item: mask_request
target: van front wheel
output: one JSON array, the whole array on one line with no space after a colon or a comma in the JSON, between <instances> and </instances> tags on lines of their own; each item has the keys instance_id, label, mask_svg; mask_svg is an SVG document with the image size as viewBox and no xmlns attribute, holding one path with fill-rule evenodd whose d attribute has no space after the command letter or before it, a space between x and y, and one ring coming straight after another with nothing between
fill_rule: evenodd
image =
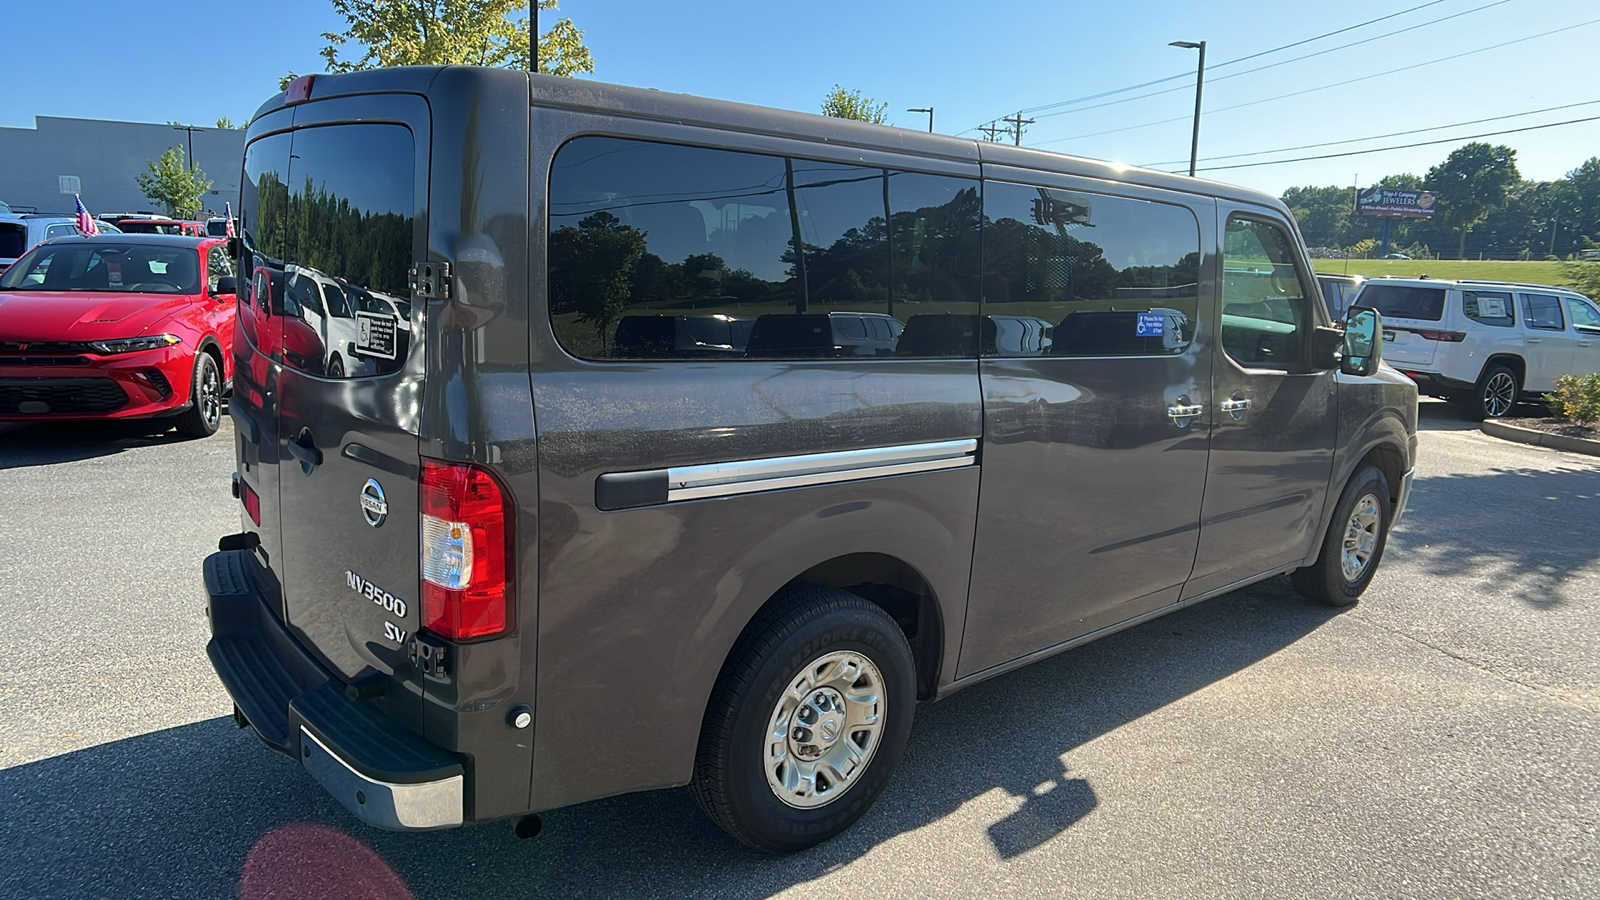
<instances>
[{"instance_id":1,"label":"van front wheel","mask_svg":"<svg viewBox=\"0 0 1600 900\"><path fill-rule=\"evenodd\" d=\"M1385 546L1390 518L1390 496L1387 480L1377 468L1367 465L1357 470L1342 493L1334 515L1329 524L1317 563L1291 572L1291 583L1299 593L1308 598L1332 606L1345 606L1356 602L1369 584L1379 564Z\"/></svg>"},{"instance_id":2,"label":"van front wheel","mask_svg":"<svg viewBox=\"0 0 1600 900\"><path fill-rule=\"evenodd\" d=\"M703 811L730 835L753 848L787 853L813 846L846 830L866 812L888 781L903 752L909 734L915 697L915 671L910 649L900 628L882 609L846 591L815 585L800 585L786 589L740 639L723 670L708 707L697 755L692 791Z\"/></svg>"}]
</instances>

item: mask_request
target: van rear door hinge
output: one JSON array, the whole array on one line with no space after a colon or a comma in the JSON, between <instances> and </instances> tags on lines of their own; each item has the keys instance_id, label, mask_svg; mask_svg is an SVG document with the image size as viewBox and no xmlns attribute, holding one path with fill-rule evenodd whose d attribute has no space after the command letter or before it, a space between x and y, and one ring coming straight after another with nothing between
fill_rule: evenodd
<instances>
[{"instance_id":1,"label":"van rear door hinge","mask_svg":"<svg viewBox=\"0 0 1600 900\"><path fill-rule=\"evenodd\" d=\"M410 289L414 299L423 300L448 299L450 295L451 276L449 262L418 261L413 263L408 272Z\"/></svg>"}]
</instances>

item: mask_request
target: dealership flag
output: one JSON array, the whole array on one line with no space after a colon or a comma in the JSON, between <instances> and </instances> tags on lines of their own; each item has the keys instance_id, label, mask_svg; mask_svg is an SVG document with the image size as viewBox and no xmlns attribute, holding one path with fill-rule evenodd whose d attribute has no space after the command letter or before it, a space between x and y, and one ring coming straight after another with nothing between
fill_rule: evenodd
<instances>
[{"instance_id":1,"label":"dealership flag","mask_svg":"<svg viewBox=\"0 0 1600 900\"><path fill-rule=\"evenodd\" d=\"M85 235L92 236L100 234L98 225L82 203L81 198L75 195L76 209L76 222L78 230Z\"/></svg>"},{"instance_id":2,"label":"dealership flag","mask_svg":"<svg viewBox=\"0 0 1600 900\"><path fill-rule=\"evenodd\" d=\"M225 234L227 238L232 238L236 236L234 221L231 210L231 201L225 203L226 226L226 230Z\"/></svg>"}]
</instances>

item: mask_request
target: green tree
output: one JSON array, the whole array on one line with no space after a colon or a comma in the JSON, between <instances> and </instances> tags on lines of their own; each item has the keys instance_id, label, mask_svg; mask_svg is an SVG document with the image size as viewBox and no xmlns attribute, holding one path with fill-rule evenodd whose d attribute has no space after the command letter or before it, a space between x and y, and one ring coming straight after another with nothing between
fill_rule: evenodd
<instances>
[{"instance_id":1,"label":"green tree","mask_svg":"<svg viewBox=\"0 0 1600 900\"><path fill-rule=\"evenodd\" d=\"M464 64L527 70L529 62L528 15L515 15L528 6L523 0L331 0L335 11L346 18L349 27L341 33L323 33L328 45L321 51L329 72L337 73L391 66ZM583 32L568 18L562 18L539 37L540 72L564 76L593 71L592 55L583 42ZM340 56L346 45L354 45L362 54L347 59ZM558 0L538 0L540 10L556 10Z\"/></svg>"},{"instance_id":2,"label":"green tree","mask_svg":"<svg viewBox=\"0 0 1600 900\"><path fill-rule=\"evenodd\" d=\"M646 254L646 233L623 223L609 212L600 211L581 220L577 227L565 226L552 233L550 239L551 306L553 314L577 313L577 321L593 324L604 348L605 337L611 324L619 318L630 303L635 269ZM709 254L698 258L697 274L722 264L721 259Z\"/></svg>"},{"instance_id":3,"label":"green tree","mask_svg":"<svg viewBox=\"0 0 1600 900\"><path fill-rule=\"evenodd\" d=\"M1430 169L1424 181L1425 187L1437 195L1436 216L1444 225L1458 234L1458 258L1464 257L1466 237L1471 230L1486 219L1490 212L1505 205L1509 191L1522 180L1516 166L1514 150L1506 146L1476 142L1465 145L1450 153L1444 162Z\"/></svg>"},{"instance_id":4,"label":"green tree","mask_svg":"<svg viewBox=\"0 0 1600 900\"><path fill-rule=\"evenodd\" d=\"M838 83L825 97L821 106L822 113L827 116L855 120L877 124L888 124L886 114L888 102L879 103L871 98L863 97L859 90L847 91Z\"/></svg>"},{"instance_id":5,"label":"green tree","mask_svg":"<svg viewBox=\"0 0 1600 900\"><path fill-rule=\"evenodd\" d=\"M234 130L239 127L234 124L229 117L223 116L216 119L215 128L222 129Z\"/></svg>"},{"instance_id":6,"label":"green tree","mask_svg":"<svg viewBox=\"0 0 1600 900\"><path fill-rule=\"evenodd\" d=\"M136 176L137 187L152 201L163 206L168 215L179 218L189 218L199 214L202 208L202 196L212 185L212 180L205 177L203 170L186 168L183 145L177 145L162 153L158 160L148 161L149 173Z\"/></svg>"},{"instance_id":7,"label":"green tree","mask_svg":"<svg viewBox=\"0 0 1600 900\"><path fill-rule=\"evenodd\" d=\"M1352 225L1354 198L1354 188L1346 186L1308 187L1288 188L1280 198L1290 209L1301 229L1307 245L1315 247L1340 247L1347 241Z\"/></svg>"}]
</instances>

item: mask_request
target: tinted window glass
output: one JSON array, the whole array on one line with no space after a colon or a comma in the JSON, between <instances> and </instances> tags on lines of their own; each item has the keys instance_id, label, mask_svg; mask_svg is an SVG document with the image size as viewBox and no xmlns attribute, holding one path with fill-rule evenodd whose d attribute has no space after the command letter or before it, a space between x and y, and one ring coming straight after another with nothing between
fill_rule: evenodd
<instances>
[{"instance_id":1,"label":"tinted window glass","mask_svg":"<svg viewBox=\"0 0 1600 900\"><path fill-rule=\"evenodd\" d=\"M1463 311L1470 318L1483 324L1500 327L1510 327L1515 324L1512 299L1510 293L1500 292L1464 291L1462 295Z\"/></svg>"},{"instance_id":2,"label":"tinted window glass","mask_svg":"<svg viewBox=\"0 0 1600 900\"><path fill-rule=\"evenodd\" d=\"M11 259L21 256L27 248L26 235L24 226L16 223L0 223L0 258Z\"/></svg>"},{"instance_id":3,"label":"tinted window glass","mask_svg":"<svg viewBox=\"0 0 1600 900\"><path fill-rule=\"evenodd\" d=\"M196 294L201 290L198 252L196 248L102 243L88 244L70 243L40 246L10 267L0 279L0 288L12 290L95 291L158 294Z\"/></svg>"},{"instance_id":4,"label":"tinted window glass","mask_svg":"<svg viewBox=\"0 0 1600 900\"><path fill-rule=\"evenodd\" d=\"M46 233L46 239L77 234L77 230L75 225L67 224L57 224L48 227Z\"/></svg>"},{"instance_id":5,"label":"tinted window glass","mask_svg":"<svg viewBox=\"0 0 1600 900\"><path fill-rule=\"evenodd\" d=\"M1600 312L1596 311L1594 307L1582 300L1568 297L1567 302L1575 329L1587 332L1600 332Z\"/></svg>"},{"instance_id":6,"label":"tinted window glass","mask_svg":"<svg viewBox=\"0 0 1600 900\"><path fill-rule=\"evenodd\" d=\"M299 321L284 321L284 360L303 371L328 377L357 377L398 372L409 350L410 322L388 303L373 303L374 311L352 312L346 294L395 297L409 293L408 270L413 256L414 174L414 141L409 129L395 125L345 125L302 129L294 133L288 183L285 276L296 308L286 313Z\"/></svg>"},{"instance_id":7,"label":"tinted window glass","mask_svg":"<svg viewBox=\"0 0 1600 900\"><path fill-rule=\"evenodd\" d=\"M218 245L210 248L207 255L208 263L208 291L216 292L219 279L233 274L224 246Z\"/></svg>"},{"instance_id":8,"label":"tinted window glass","mask_svg":"<svg viewBox=\"0 0 1600 900\"><path fill-rule=\"evenodd\" d=\"M1555 295L1526 294L1522 296L1525 323L1530 328L1546 330L1565 330L1565 324L1560 299Z\"/></svg>"},{"instance_id":9,"label":"tinted window glass","mask_svg":"<svg viewBox=\"0 0 1600 900\"><path fill-rule=\"evenodd\" d=\"M1362 289L1355 302L1359 305L1375 308L1385 319L1398 318L1431 321L1439 321L1443 315L1446 293L1445 288L1430 288L1385 284L1368 282Z\"/></svg>"},{"instance_id":10,"label":"tinted window glass","mask_svg":"<svg viewBox=\"0 0 1600 900\"><path fill-rule=\"evenodd\" d=\"M1182 353L1194 339L1198 312L1199 232L1196 219L1187 209L1155 202L989 181L985 186L984 317L976 336L986 354L1078 356L1155 355ZM918 323L907 325L908 336Z\"/></svg>"},{"instance_id":11,"label":"tinted window glass","mask_svg":"<svg viewBox=\"0 0 1600 900\"><path fill-rule=\"evenodd\" d=\"M1224 248L1224 281L1222 295L1222 345L1230 357L1241 365L1274 368L1294 366L1303 362L1306 335L1313 324L1305 284L1295 260L1294 245L1284 230L1272 223L1230 216L1226 228Z\"/></svg>"},{"instance_id":12,"label":"tinted window glass","mask_svg":"<svg viewBox=\"0 0 1600 900\"><path fill-rule=\"evenodd\" d=\"M867 339L866 325L852 316L861 344L838 342L829 313L900 314L929 302L975 311L978 235L976 182L864 167L594 136L572 140L559 151L552 166L549 263L552 323L559 341L570 353L587 358L730 358L730 347L766 358L803 358L887 352L887 345ZM650 316L676 320L669 342L662 325L644 323ZM727 328L727 337L712 343L691 337Z\"/></svg>"}]
</instances>

